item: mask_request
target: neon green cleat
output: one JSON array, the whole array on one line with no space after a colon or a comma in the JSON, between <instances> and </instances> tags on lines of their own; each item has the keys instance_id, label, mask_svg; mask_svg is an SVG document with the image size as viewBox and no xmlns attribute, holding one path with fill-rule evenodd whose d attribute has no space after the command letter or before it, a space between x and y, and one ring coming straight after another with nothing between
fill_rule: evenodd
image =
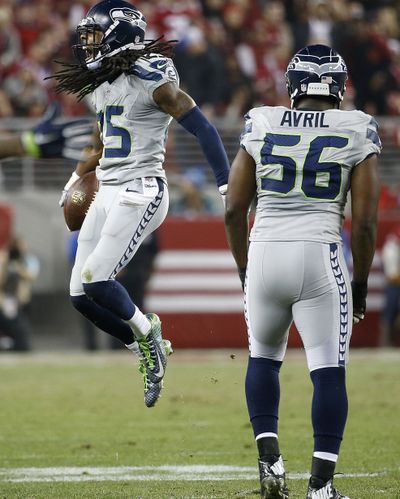
<instances>
[{"instance_id":1,"label":"neon green cleat","mask_svg":"<svg viewBox=\"0 0 400 499\"><path fill-rule=\"evenodd\" d=\"M156 314L150 313L146 315L151 324L151 330L144 338L137 339L139 360L139 370L143 376L144 382L144 398L146 407L153 407L160 396L163 385L163 380L167 366L168 356L174 353L170 340L163 340L161 332L161 322L159 318Z\"/></svg>"}]
</instances>

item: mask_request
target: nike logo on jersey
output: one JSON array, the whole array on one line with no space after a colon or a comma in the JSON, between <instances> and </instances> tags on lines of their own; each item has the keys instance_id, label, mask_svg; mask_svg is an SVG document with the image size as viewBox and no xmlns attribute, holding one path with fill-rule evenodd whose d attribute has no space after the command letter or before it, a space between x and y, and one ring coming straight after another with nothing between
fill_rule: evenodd
<instances>
[{"instance_id":1,"label":"nike logo on jersey","mask_svg":"<svg viewBox=\"0 0 400 499\"><path fill-rule=\"evenodd\" d=\"M163 71L164 71L166 67L168 64L168 62L166 61L161 61L156 64L156 69Z\"/></svg>"}]
</instances>

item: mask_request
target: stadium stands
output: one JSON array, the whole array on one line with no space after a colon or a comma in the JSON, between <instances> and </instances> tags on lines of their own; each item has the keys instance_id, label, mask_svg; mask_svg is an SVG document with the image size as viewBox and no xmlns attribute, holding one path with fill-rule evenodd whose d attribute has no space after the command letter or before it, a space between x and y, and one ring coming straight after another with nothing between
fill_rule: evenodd
<instances>
[{"instance_id":1,"label":"stadium stands","mask_svg":"<svg viewBox=\"0 0 400 499\"><path fill-rule=\"evenodd\" d=\"M379 2L344 0L168 0L139 1L134 4L145 12L148 22L147 37L154 38L164 35L166 39L176 39L176 62L184 86L208 112L230 119L240 116L251 107L261 103L274 105L287 103L284 75L287 63L292 52L309 43L326 43L341 51L349 66L350 78L346 106L355 106L373 114L400 115L400 27L398 2L389 0ZM51 98L55 98L53 83L42 79L54 72L57 66L54 61L70 59L72 54L70 48L74 35L74 28L93 2L85 0L75 2L48 0L10 0L0 5L0 117L23 116L40 116ZM86 104L78 103L70 95L56 98L62 99L65 115L77 115L88 112Z\"/></svg>"}]
</instances>

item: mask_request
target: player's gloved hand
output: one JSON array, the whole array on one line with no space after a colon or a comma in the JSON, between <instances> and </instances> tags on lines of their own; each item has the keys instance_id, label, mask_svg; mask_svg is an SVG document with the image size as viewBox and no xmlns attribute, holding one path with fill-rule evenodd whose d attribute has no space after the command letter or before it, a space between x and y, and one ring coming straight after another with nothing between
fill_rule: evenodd
<instances>
[{"instance_id":1,"label":"player's gloved hand","mask_svg":"<svg viewBox=\"0 0 400 499\"><path fill-rule=\"evenodd\" d=\"M228 185L226 184L219 186L219 188L218 188L221 195L222 201L225 208L226 202L226 195L228 187Z\"/></svg>"},{"instance_id":2,"label":"player's gloved hand","mask_svg":"<svg viewBox=\"0 0 400 499\"><path fill-rule=\"evenodd\" d=\"M241 282L243 292L244 290L245 282L246 272L246 268L239 268L238 271L240 280Z\"/></svg>"},{"instance_id":3,"label":"player's gloved hand","mask_svg":"<svg viewBox=\"0 0 400 499\"><path fill-rule=\"evenodd\" d=\"M74 171L71 176L67 183L65 185L62 192L59 202L59 206L62 207L64 206L65 201L69 188L80 178L75 171Z\"/></svg>"},{"instance_id":4,"label":"player's gloved hand","mask_svg":"<svg viewBox=\"0 0 400 499\"><path fill-rule=\"evenodd\" d=\"M365 316L366 304L366 299L368 290L367 283L359 283L352 281L351 286L352 286L353 308L353 324L356 324L363 320Z\"/></svg>"},{"instance_id":5,"label":"player's gloved hand","mask_svg":"<svg viewBox=\"0 0 400 499\"><path fill-rule=\"evenodd\" d=\"M93 121L90 119L84 119L61 121L58 119L61 111L59 103L53 102L47 109L40 122L31 130L26 131L21 134L21 138L22 144L27 155L35 157L49 158L62 156L66 158L80 160L80 152L90 141L93 128Z\"/></svg>"}]
</instances>

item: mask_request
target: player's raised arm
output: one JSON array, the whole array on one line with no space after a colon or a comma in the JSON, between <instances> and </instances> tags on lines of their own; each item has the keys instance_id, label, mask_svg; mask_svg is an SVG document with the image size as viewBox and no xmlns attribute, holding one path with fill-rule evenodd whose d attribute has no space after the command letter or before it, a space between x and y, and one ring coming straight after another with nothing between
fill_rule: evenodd
<instances>
[{"instance_id":1,"label":"player's raised arm","mask_svg":"<svg viewBox=\"0 0 400 499\"><path fill-rule=\"evenodd\" d=\"M165 112L169 114L173 117L189 132L196 136L204 154L213 170L219 190L222 195L226 194L229 172L229 164L227 156L220 137L215 127L204 115L191 97L180 89L178 85L172 81L159 87L154 91L153 98L157 105Z\"/></svg>"},{"instance_id":2,"label":"player's raised arm","mask_svg":"<svg viewBox=\"0 0 400 499\"><path fill-rule=\"evenodd\" d=\"M375 250L377 226L377 217L379 194L379 182L377 170L377 156L373 154L355 167L352 173L351 182L351 197L352 219L351 245L353 260L353 280L352 284L353 298L353 315L355 324L365 317L364 316L366 307L367 285L368 277Z\"/></svg>"},{"instance_id":3,"label":"player's raised arm","mask_svg":"<svg viewBox=\"0 0 400 499\"><path fill-rule=\"evenodd\" d=\"M253 159L244 149L240 149L232 165L229 177L227 197L226 200L225 225L229 245L238 268L239 275L243 287L245 277L247 262L248 240L248 211L256 192L255 171L255 164Z\"/></svg>"}]
</instances>

